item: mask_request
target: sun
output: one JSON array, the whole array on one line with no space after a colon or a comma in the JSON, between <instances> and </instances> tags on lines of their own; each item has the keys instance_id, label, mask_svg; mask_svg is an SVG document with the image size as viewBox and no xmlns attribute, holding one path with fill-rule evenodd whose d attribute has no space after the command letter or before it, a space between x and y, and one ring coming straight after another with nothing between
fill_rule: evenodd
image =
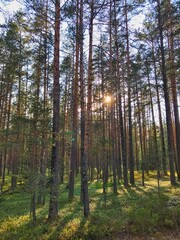
<instances>
[{"instance_id":1,"label":"sun","mask_svg":"<svg viewBox=\"0 0 180 240\"><path fill-rule=\"evenodd\" d=\"M106 96L105 98L105 102L108 103L112 102L111 101L111 96Z\"/></svg>"}]
</instances>

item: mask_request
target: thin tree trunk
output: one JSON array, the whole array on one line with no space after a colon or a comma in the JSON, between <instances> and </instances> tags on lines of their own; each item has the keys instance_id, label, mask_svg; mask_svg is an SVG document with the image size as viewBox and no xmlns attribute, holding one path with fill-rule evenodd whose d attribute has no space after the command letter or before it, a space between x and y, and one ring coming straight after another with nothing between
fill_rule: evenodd
<instances>
[{"instance_id":1,"label":"thin tree trunk","mask_svg":"<svg viewBox=\"0 0 180 240\"><path fill-rule=\"evenodd\" d=\"M114 119L115 115L114 114L115 104L115 100L113 96L111 97L110 108L110 132L111 150L111 160L113 175L113 184L114 194L117 194L117 184L116 167L115 150L115 123ZM112 0L110 0L110 11L109 28L109 37L110 53L109 68L111 79L111 87L112 91L114 87L114 78L112 60L112 22L113 18L112 17L113 13L112 6Z\"/></svg>"},{"instance_id":2,"label":"thin tree trunk","mask_svg":"<svg viewBox=\"0 0 180 240\"><path fill-rule=\"evenodd\" d=\"M143 141L142 134L141 113L141 108L139 99L138 90L137 82L136 80L136 84L137 100L137 111L138 109L137 116L137 120L139 127L139 134L140 142L141 158L141 162L142 178L142 184L144 187L145 181L145 176L144 172L145 166L144 156Z\"/></svg>"},{"instance_id":3,"label":"thin tree trunk","mask_svg":"<svg viewBox=\"0 0 180 240\"><path fill-rule=\"evenodd\" d=\"M103 103L102 108L102 138L103 136L102 142L103 140L102 147L102 162L103 178L103 188L104 202L106 208L106 185L108 177L106 176L107 170L106 158L105 141L105 135L106 137L105 132L105 107ZM102 48L100 54L101 70L100 68L102 80L101 87L102 96L103 102L105 98L104 91L104 70L102 62L103 62L102 52Z\"/></svg>"},{"instance_id":4,"label":"thin tree trunk","mask_svg":"<svg viewBox=\"0 0 180 240\"><path fill-rule=\"evenodd\" d=\"M93 36L93 29L94 11L94 0L91 0L90 9L91 7L90 13L89 32L89 50L88 69L88 92L87 111L87 129L89 138L88 139L88 160L89 164L91 167L91 180L93 180L94 176L94 165L92 157L92 84L93 80L92 63L92 58L93 50L92 52Z\"/></svg>"},{"instance_id":5,"label":"thin tree trunk","mask_svg":"<svg viewBox=\"0 0 180 240\"><path fill-rule=\"evenodd\" d=\"M154 44L152 39L152 47L153 61L154 71L155 83L157 99L158 111L159 120L160 130L161 147L162 155L162 163L164 175L167 175L167 170L166 157L166 153L165 140L163 124L162 119L162 113L161 108L160 99L159 95L160 96L158 84L157 70L155 57L154 54Z\"/></svg>"},{"instance_id":6,"label":"thin tree trunk","mask_svg":"<svg viewBox=\"0 0 180 240\"><path fill-rule=\"evenodd\" d=\"M79 60L80 37L79 30L79 0L77 0L76 15L76 57L75 62L76 60L75 67L75 76L74 81L73 104L73 120L72 133L73 131L72 138L71 156L70 163L69 183L69 198L71 201L74 196L74 184L75 168L77 161L77 137L78 117L78 80Z\"/></svg>"},{"instance_id":7,"label":"thin tree trunk","mask_svg":"<svg viewBox=\"0 0 180 240\"><path fill-rule=\"evenodd\" d=\"M45 18L45 27L44 43L44 59L43 63L44 67L43 86L43 121L43 126L42 135L43 143L41 147L40 164L39 168L40 170L40 177L38 193L37 199L37 203L44 205L45 203L46 182L46 172L48 153L48 148L47 144L48 140L47 141L48 121L47 102L47 83L48 75L47 66L48 68L47 62L48 58L47 47L47 42L48 22L48 15L47 17L48 11L48 0L46 0L46 4L45 9L46 13Z\"/></svg>"},{"instance_id":8,"label":"thin tree trunk","mask_svg":"<svg viewBox=\"0 0 180 240\"><path fill-rule=\"evenodd\" d=\"M129 140L128 145L129 143L129 155L130 173L130 183L133 184L135 183L134 178L134 155L133 148L132 131L132 114L131 97L131 87L130 66L130 59L129 42L129 35L128 20L127 5L127 1L125 0L125 15L126 33L126 43L127 61L127 72L128 90L128 121L129 125L128 134Z\"/></svg>"},{"instance_id":9,"label":"thin tree trunk","mask_svg":"<svg viewBox=\"0 0 180 240\"><path fill-rule=\"evenodd\" d=\"M151 86L150 79L150 75L148 65L147 59L146 58L146 63L147 73L149 89L150 99L150 105L152 117L153 131L154 142L155 148L155 157L154 155L155 159L154 158L157 172L158 190L159 188L160 172L160 163L158 147L157 136L156 126L155 121L155 117L153 101Z\"/></svg>"},{"instance_id":10,"label":"thin tree trunk","mask_svg":"<svg viewBox=\"0 0 180 240\"><path fill-rule=\"evenodd\" d=\"M124 186L127 187L128 185L128 179L127 162L127 152L125 140L125 134L123 118L122 107L122 101L121 88L120 69L119 58L120 60L119 53L118 36L117 22L116 15L116 0L114 0L114 11L115 25L114 23L115 31L115 39L116 55L116 59L117 69L116 67L117 72L118 90L118 96L119 114L120 135L121 143L122 156L123 166L123 170Z\"/></svg>"}]
</instances>

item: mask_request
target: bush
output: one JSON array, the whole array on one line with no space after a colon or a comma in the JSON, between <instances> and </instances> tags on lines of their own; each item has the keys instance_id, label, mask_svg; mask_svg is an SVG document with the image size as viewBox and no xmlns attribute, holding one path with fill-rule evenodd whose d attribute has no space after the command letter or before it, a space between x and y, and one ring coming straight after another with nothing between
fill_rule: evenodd
<instances>
[{"instance_id":1,"label":"bush","mask_svg":"<svg viewBox=\"0 0 180 240\"><path fill-rule=\"evenodd\" d=\"M136 206L130 210L129 215L129 223L128 221L129 229L130 231L139 233L140 232L148 233L156 231L158 227L164 225L164 220L167 213L166 209L167 197L163 195L160 195L151 193L144 196L139 200L137 202Z\"/></svg>"}]
</instances>

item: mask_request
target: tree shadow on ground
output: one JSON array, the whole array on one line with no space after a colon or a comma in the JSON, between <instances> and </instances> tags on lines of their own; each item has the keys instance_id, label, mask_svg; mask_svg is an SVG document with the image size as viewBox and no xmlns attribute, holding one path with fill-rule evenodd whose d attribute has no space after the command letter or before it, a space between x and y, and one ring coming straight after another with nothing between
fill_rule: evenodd
<instances>
[{"instance_id":1,"label":"tree shadow on ground","mask_svg":"<svg viewBox=\"0 0 180 240\"><path fill-rule=\"evenodd\" d=\"M2 216L4 220L10 217L17 217L28 214L30 209L30 193L28 196L27 193L20 191L22 192L14 193L16 194L10 193L6 193L0 196L0 203L1 205L0 212L1 218Z\"/></svg>"}]
</instances>

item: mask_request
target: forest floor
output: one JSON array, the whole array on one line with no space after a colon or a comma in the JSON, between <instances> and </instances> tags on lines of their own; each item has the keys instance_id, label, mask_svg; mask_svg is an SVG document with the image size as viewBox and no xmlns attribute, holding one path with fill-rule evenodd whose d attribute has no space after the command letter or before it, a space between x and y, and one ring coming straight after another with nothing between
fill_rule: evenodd
<instances>
[{"instance_id":1,"label":"forest floor","mask_svg":"<svg viewBox=\"0 0 180 240\"><path fill-rule=\"evenodd\" d=\"M166 230L163 232L157 232L153 234L143 234L143 235L139 233L140 234L135 235L129 234L119 234L119 236L115 235L105 239L103 240L180 240L180 234L173 230Z\"/></svg>"},{"instance_id":2,"label":"forest floor","mask_svg":"<svg viewBox=\"0 0 180 240\"><path fill-rule=\"evenodd\" d=\"M36 212L37 216L37 221L33 223L29 213L31 198L31 189L25 184L21 183L14 192L8 191L8 178L7 181L7 186L4 193L0 195L0 240L180 240L180 184L173 188L169 181L169 176L160 180L160 188L157 187L156 173L151 172L149 176L146 176L145 186L142 186L140 173L136 173L136 185L126 188L123 187L123 181L118 184L118 194L114 196L112 179L110 179L106 189L106 199L102 193L102 180L89 182L89 193L91 214L86 220L83 216L83 208L80 202L80 179L76 178L75 189L75 196L72 202L68 201L68 195L67 182L60 186L59 211L59 217L50 223L47 218L48 214L49 197L49 189L47 189L46 204L43 206L37 206Z\"/></svg>"}]
</instances>

